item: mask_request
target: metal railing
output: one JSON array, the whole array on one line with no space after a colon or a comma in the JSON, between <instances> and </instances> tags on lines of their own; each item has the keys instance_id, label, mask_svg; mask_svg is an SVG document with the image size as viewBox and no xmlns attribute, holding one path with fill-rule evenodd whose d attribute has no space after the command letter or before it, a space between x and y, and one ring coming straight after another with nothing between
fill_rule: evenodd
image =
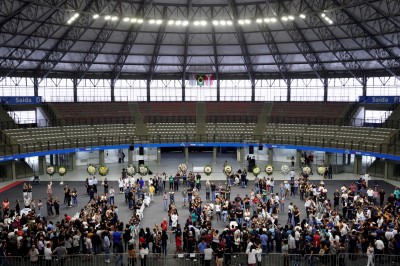
<instances>
[{"instance_id":1,"label":"metal railing","mask_svg":"<svg viewBox=\"0 0 400 266\"><path fill-rule=\"evenodd\" d=\"M64 257L52 256L50 260L46 260L43 256L38 256L38 261L31 263L29 256L12 256L0 257L0 264L6 266L22 266L41 265L64 266L94 266L113 265L120 266L125 265L129 266L138 265L156 266L163 265L171 266L180 265L182 266L203 265L204 259L203 255L197 253L161 254L151 253L147 255L140 255L138 249L135 256L131 256L127 253L112 253L112 249L110 254L100 253L102 254L70 254ZM275 253L267 254L255 254L256 265L277 265L290 266L294 265L309 266L342 266L346 265L359 266L366 266L369 259L380 266L399 265L400 259L400 255L385 254L373 255L369 257L365 254L354 254L344 253L334 254L330 253L326 254L316 254L310 255ZM248 255L244 253L224 253L220 265L248 265ZM210 261L211 266L217 265L217 259L215 254ZM172 249L170 244L167 248Z\"/></svg>"},{"instance_id":2,"label":"metal railing","mask_svg":"<svg viewBox=\"0 0 400 266\"><path fill-rule=\"evenodd\" d=\"M400 155L400 144L393 145L388 143L359 141L345 139L341 139L318 137L308 137L285 135L265 135L243 134L218 133L202 134L190 133L180 134L151 134L138 136L134 135L95 137L73 138L58 140L46 140L34 142L5 145L0 145L0 154L4 155L23 154L53 150L69 149L116 145L129 145L143 143L152 143L156 144L165 143L183 143L194 142L217 143L244 143L250 141L261 144L264 143L280 145L310 146L315 147L344 149L383 154Z\"/></svg>"}]
</instances>

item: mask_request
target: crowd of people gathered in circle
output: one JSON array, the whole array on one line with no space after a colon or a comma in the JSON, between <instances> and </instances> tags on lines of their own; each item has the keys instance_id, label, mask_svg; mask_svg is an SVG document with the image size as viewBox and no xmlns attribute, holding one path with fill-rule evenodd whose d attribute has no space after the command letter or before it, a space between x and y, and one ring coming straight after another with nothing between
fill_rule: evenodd
<instances>
[{"instance_id":1,"label":"crowd of people gathered in circle","mask_svg":"<svg viewBox=\"0 0 400 266\"><path fill-rule=\"evenodd\" d=\"M106 264L113 259L117 265L134 265L139 261L143 266L150 257L158 261L168 254L188 260L198 261L207 266L214 260L217 266L230 265L235 258L244 254L249 265L259 264L269 253L280 253L285 266L296 258L302 258L312 265L328 265L338 260L343 266L348 252L347 259L354 260L366 255L368 266L388 259L382 255L400 255L400 240L399 227L400 189L396 187L392 193L380 189L377 182L371 183L367 173L349 186L344 185L333 191L328 191L323 181L312 181L304 174L297 175L293 169L286 180L278 181L271 176L257 177L249 183L246 171L239 170L226 177L226 181L215 181L203 180L200 174L191 172L168 175L164 173L155 176L146 181L142 178L124 176L119 179L115 189L106 178L99 184L94 176L86 179L87 195L80 195L81 210L74 215L64 214L60 217L59 202L52 190L52 183L48 182L46 209L40 199L35 205L30 184L23 184L24 209L17 200L14 205L4 198L0 218L0 260L6 263L6 257L19 256L28 257L33 266L42 261L50 266L55 255L62 266L66 259L80 256L84 260L92 260L95 255L103 254ZM164 213L159 223L142 225L139 210L146 200L154 201L157 197L163 205ZM69 206L78 205L78 194L76 189L64 185L64 205ZM133 211L129 220L121 222L118 207L124 203ZM232 195L232 186L237 186L243 193ZM123 201L116 201L116 194L123 194ZM399 262L397 257L390 258L395 263Z\"/></svg>"}]
</instances>

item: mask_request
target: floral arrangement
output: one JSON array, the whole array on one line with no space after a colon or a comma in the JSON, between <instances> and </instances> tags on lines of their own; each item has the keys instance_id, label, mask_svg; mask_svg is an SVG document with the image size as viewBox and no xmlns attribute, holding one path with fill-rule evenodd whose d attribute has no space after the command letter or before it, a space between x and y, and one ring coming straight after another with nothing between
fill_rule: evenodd
<instances>
[{"instance_id":1,"label":"floral arrangement","mask_svg":"<svg viewBox=\"0 0 400 266\"><path fill-rule=\"evenodd\" d=\"M289 170L290 170L288 165L282 165L281 170L282 175L286 176L289 172Z\"/></svg>"},{"instance_id":2,"label":"floral arrangement","mask_svg":"<svg viewBox=\"0 0 400 266\"><path fill-rule=\"evenodd\" d=\"M135 166L133 165L128 165L126 169L127 175L132 177L133 176L135 175L137 171Z\"/></svg>"},{"instance_id":3,"label":"floral arrangement","mask_svg":"<svg viewBox=\"0 0 400 266\"><path fill-rule=\"evenodd\" d=\"M252 172L254 176L258 176L261 172L261 170L258 166L254 166L253 170L252 171Z\"/></svg>"},{"instance_id":4,"label":"floral arrangement","mask_svg":"<svg viewBox=\"0 0 400 266\"><path fill-rule=\"evenodd\" d=\"M55 172L55 167L53 166L49 166L47 169L47 174L50 174L48 175L53 176Z\"/></svg>"},{"instance_id":5,"label":"floral arrangement","mask_svg":"<svg viewBox=\"0 0 400 266\"><path fill-rule=\"evenodd\" d=\"M64 176L67 172L67 171L66 167L62 166L61 165L58 169L58 172L60 176Z\"/></svg>"},{"instance_id":6,"label":"floral arrangement","mask_svg":"<svg viewBox=\"0 0 400 266\"><path fill-rule=\"evenodd\" d=\"M89 164L87 168L87 170L88 174L93 176L94 175L96 174L97 169L95 165L91 164Z\"/></svg>"},{"instance_id":7,"label":"floral arrangement","mask_svg":"<svg viewBox=\"0 0 400 266\"><path fill-rule=\"evenodd\" d=\"M212 172L212 167L209 165L208 165L204 167L204 172L208 177Z\"/></svg>"},{"instance_id":8,"label":"floral arrangement","mask_svg":"<svg viewBox=\"0 0 400 266\"><path fill-rule=\"evenodd\" d=\"M227 175L231 175L232 171L232 167L230 165L226 165L225 167L224 165L224 173Z\"/></svg>"},{"instance_id":9,"label":"floral arrangement","mask_svg":"<svg viewBox=\"0 0 400 266\"><path fill-rule=\"evenodd\" d=\"M105 176L107 175L109 171L108 167L104 166L101 166L99 169L99 173L101 176Z\"/></svg>"},{"instance_id":10,"label":"floral arrangement","mask_svg":"<svg viewBox=\"0 0 400 266\"><path fill-rule=\"evenodd\" d=\"M139 173L144 176L148 174L149 172L149 170L147 166L143 164L142 163L139 167Z\"/></svg>"},{"instance_id":11,"label":"floral arrangement","mask_svg":"<svg viewBox=\"0 0 400 266\"><path fill-rule=\"evenodd\" d=\"M265 169L265 171L267 174L268 175L272 175L273 171L273 166L271 165L267 165Z\"/></svg>"},{"instance_id":12,"label":"floral arrangement","mask_svg":"<svg viewBox=\"0 0 400 266\"><path fill-rule=\"evenodd\" d=\"M321 176L325 174L326 170L326 167L325 166L322 166L318 167L317 171L320 176L321 174Z\"/></svg>"},{"instance_id":13,"label":"floral arrangement","mask_svg":"<svg viewBox=\"0 0 400 266\"><path fill-rule=\"evenodd\" d=\"M182 163L182 165L181 163L178 167L178 170L180 174L186 174L187 169L187 165Z\"/></svg>"},{"instance_id":14,"label":"floral arrangement","mask_svg":"<svg viewBox=\"0 0 400 266\"><path fill-rule=\"evenodd\" d=\"M311 168L307 166L302 169L303 174L308 175L310 175L311 171Z\"/></svg>"}]
</instances>

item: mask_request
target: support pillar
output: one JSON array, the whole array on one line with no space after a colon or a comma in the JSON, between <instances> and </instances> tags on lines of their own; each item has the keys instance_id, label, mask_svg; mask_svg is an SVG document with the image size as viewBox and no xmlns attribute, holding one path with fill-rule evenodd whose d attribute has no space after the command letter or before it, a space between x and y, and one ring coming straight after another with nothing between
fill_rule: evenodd
<instances>
[{"instance_id":1,"label":"support pillar","mask_svg":"<svg viewBox=\"0 0 400 266\"><path fill-rule=\"evenodd\" d=\"M302 150L296 150L296 157L295 168L296 166L300 167L301 165Z\"/></svg>"},{"instance_id":2,"label":"support pillar","mask_svg":"<svg viewBox=\"0 0 400 266\"><path fill-rule=\"evenodd\" d=\"M11 163L11 168L12 180L16 180L17 179L16 168L16 163L14 159Z\"/></svg>"},{"instance_id":3,"label":"support pillar","mask_svg":"<svg viewBox=\"0 0 400 266\"><path fill-rule=\"evenodd\" d=\"M71 153L70 156L70 162L71 170L75 170L77 166L76 165L76 153Z\"/></svg>"},{"instance_id":4,"label":"support pillar","mask_svg":"<svg viewBox=\"0 0 400 266\"><path fill-rule=\"evenodd\" d=\"M385 160L384 169L384 178L387 179L391 179L391 178L393 175L394 170L394 166L393 163L387 160Z\"/></svg>"},{"instance_id":5,"label":"support pillar","mask_svg":"<svg viewBox=\"0 0 400 266\"><path fill-rule=\"evenodd\" d=\"M156 149L157 157L157 164L160 164L161 160L161 149L159 148Z\"/></svg>"},{"instance_id":6,"label":"support pillar","mask_svg":"<svg viewBox=\"0 0 400 266\"><path fill-rule=\"evenodd\" d=\"M362 165L362 156L360 155L355 155L354 160L353 173L356 174L357 174L361 173Z\"/></svg>"},{"instance_id":7,"label":"support pillar","mask_svg":"<svg viewBox=\"0 0 400 266\"><path fill-rule=\"evenodd\" d=\"M237 162L240 162L238 163L242 162L243 158L242 153L242 149L244 148L237 148L236 153L237 158Z\"/></svg>"},{"instance_id":8,"label":"support pillar","mask_svg":"<svg viewBox=\"0 0 400 266\"><path fill-rule=\"evenodd\" d=\"M99 164L100 166L104 166L105 164L105 157L104 150L99 150Z\"/></svg>"},{"instance_id":9,"label":"support pillar","mask_svg":"<svg viewBox=\"0 0 400 266\"><path fill-rule=\"evenodd\" d=\"M268 155L268 164L272 165L273 163L273 150L272 148L268 148L268 153L267 151Z\"/></svg>"},{"instance_id":10,"label":"support pillar","mask_svg":"<svg viewBox=\"0 0 400 266\"><path fill-rule=\"evenodd\" d=\"M132 165L133 163L133 149L132 151L130 147L128 150L128 165Z\"/></svg>"},{"instance_id":11,"label":"support pillar","mask_svg":"<svg viewBox=\"0 0 400 266\"><path fill-rule=\"evenodd\" d=\"M324 163L325 161L325 166L329 166L331 163L331 159L332 153L328 152L326 152L325 154Z\"/></svg>"},{"instance_id":12,"label":"support pillar","mask_svg":"<svg viewBox=\"0 0 400 266\"><path fill-rule=\"evenodd\" d=\"M39 173L37 174L42 175L46 174L47 166L46 161L46 157L44 156L39 156L39 163L38 161L39 167Z\"/></svg>"},{"instance_id":13,"label":"support pillar","mask_svg":"<svg viewBox=\"0 0 400 266\"><path fill-rule=\"evenodd\" d=\"M189 161L189 148L188 147L184 147L184 151L185 161L187 164Z\"/></svg>"},{"instance_id":14,"label":"support pillar","mask_svg":"<svg viewBox=\"0 0 400 266\"><path fill-rule=\"evenodd\" d=\"M215 164L217 161L217 147L213 147L213 163Z\"/></svg>"}]
</instances>

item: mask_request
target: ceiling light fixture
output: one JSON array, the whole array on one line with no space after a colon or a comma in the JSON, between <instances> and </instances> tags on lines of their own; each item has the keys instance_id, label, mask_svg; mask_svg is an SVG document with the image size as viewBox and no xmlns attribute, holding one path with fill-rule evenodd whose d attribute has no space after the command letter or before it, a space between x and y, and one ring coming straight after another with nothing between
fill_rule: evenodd
<instances>
[{"instance_id":1,"label":"ceiling light fixture","mask_svg":"<svg viewBox=\"0 0 400 266\"><path fill-rule=\"evenodd\" d=\"M155 20L154 19L150 19L149 22L151 24L155 24Z\"/></svg>"},{"instance_id":2,"label":"ceiling light fixture","mask_svg":"<svg viewBox=\"0 0 400 266\"><path fill-rule=\"evenodd\" d=\"M99 15L98 14L94 14L93 17L93 19L95 19L99 18Z\"/></svg>"},{"instance_id":3,"label":"ceiling light fixture","mask_svg":"<svg viewBox=\"0 0 400 266\"><path fill-rule=\"evenodd\" d=\"M130 20L130 18L126 17L122 20L125 22L129 22Z\"/></svg>"},{"instance_id":4,"label":"ceiling light fixture","mask_svg":"<svg viewBox=\"0 0 400 266\"><path fill-rule=\"evenodd\" d=\"M224 26L228 23L224 20L221 20L220 23L220 25Z\"/></svg>"},{"instance_id":5,"label":"ceiling light fixture","mask_svg":"<svg viewBox=\"0 0 400 266\"><path fill-rule=\"evenodd\" d=\"M169 20L167 24L169 25L173 25L175 21L173 20Z\"/></svg>"},{"instance_id":6,"label":"ceiling light fixture","mask_svg":"<svg viewBox=\"0 0 400 266\"><path fill-rule=\"evenodd\" d=\"M175 23L175 25L181 25L182 21L181 20L177 20Z\"/></svg>"},{"instance_id":7,"label":"ceiling light fixture","mask_svg":"<svg viewBox=\"0 0 400 266\"><path fill-rule=\"evenodd\" d=\"M110 20L111 18L111 16L107 15L106 17L105 15L105 20Z\"/></svg>"},{"instance_id":8,"label":"ceiling light fixture","mask_svg":"<svg viewBox=\"0 0 400 266\"><path fill-rule=\"evenodd\" d=\"M207 21L203 20L201 21L200 22L201 27L202 26L206 26L207 25Z\"/></svg>"},{"instance_id":9,"label":"ceiling light fixture","mask_svg":"<svg viewBox=\"0 0 400 266\"><path fill-rule=\"evenodd\" d=\"M281 19L283 20L281 21L287 21L289 19L285 16L284 15Z\"/></svg>"},{"instance_id":10,"label":"ceiling light fixture","mask_svg":"<svg viewBox=\"0 0 400 266\"><path fill-rule=\"evenodd\" d=\"M290 15L288 17L289 20L293 21L295 19L294 16Z\"/></svg>"},{"instance_id":11,"label":"ceiling light fixture","mask_svg":"<svg viewBox=\"0 0 400 266\"><path fill-rule=\"evenodd\" d=\"M307 18L306 17L306 15L302 14L300 14L299 17L303 19Z\"/></svg>"},{"instance_id":12,"label":"ceiling light fixture","mask_svg":"<svg viewBox=\"0 0 400 266\"><path fill-rule=\"evenodd\" d=\"M246 19L244 20L245 24L250 24L251 22L251 20L250 19Z\"/></svg>"},{"instance_id":13,"label":"ceiling light fixture","mask_svg":"<svg viewBox=\"0 0 400 266\"><path fill-rule=\"evenodd\" d=\"M194 24L196 26L200 25L200 22L198 21L194 21L193 25Z\"/></svg>"},{"instance_id":14,"label":"ceiling light fixture","mask_svg":"<svg viewBox=\"0 0 400 266\"><path fill-rule=\"evenodd\" d=\"M219 21L217 20L215 20L212 22L214 26L218 26L219 25Z\"/></svg>"},{"instance_id":15,"label":"ceiling light fixture","mask_svg":"<svg viewBox=\"0 0 400 266\"><path fill-rule=\"evenodd\" d=\"M164 22L160 19L158 19L157 21L156 19L156 24L160 25L161 24Z\"/></svg>"},{"instance_id":16,"label":"ceiling light fixture","mask_svg":"<svg viewBox=\"0 0 400 266\"><path fill-rule=\"evenodd\" d=\"M325 15L327 14L323 13L322 12L321 17L325 18L327 16Z\"/></svg>"},{"instance_id":17,"label":"ceiling light fixture","mask_svg":"<svg viewBox=\"0 0 400 266\"><path fill-rule=\"evenodd\" d=\"M73 17L75 18L79 17L79 13L75 13Z\"/></svg>"},{"instance_id":18,"label":"ceiling light fixture","mask_svg":"<svg viewBox=\"0 0 400 266\"><path fill-rule=\"evenodd\" d=\"M277 19L276 18L272 18L269 20L273 23L277 22Z\"/></svg>"},{"instance_id":19,"label":"ceiling light fixture","mask_svg":"<svg viewBox=\"0 0 400 266\"><path fill-rule=\"evenodd\" d=\"M256 19L256 22L260 24L261 22L262 24L262 20L263 19L260 18Z\"/></svg>"},{"instance_id":20,"label":"ceiling light fixture","mask_svg":"<svg viewBox=\"0 0 400 266\"><path fill-rule=\"evenodd\" d=\"M186 20L182 22L182 25L185 26L189 25L189 21Z\"/></svg>"},{"instance_id":21,"label":"ceiling light fixture","mask_svg":"<svg viewBox=\"0 0 400 266\"><path fill-rule=\"evenodd\" d=\"M144 22L144 20L142 19L138 19L137 22L138 23L140 24Z\"/></svg>"},{"instance_id":22,"label":"ceiling light fixture","mask_svg":"<svg viewBox=\"0 0 400 266\"><path fill-rule=\"evenodd\" d=\"M238 20L238 23L241 25L245 24L244 23L244 21L242 20Z\"/></svg>"},{"instance_id":23,"label":"ceiling light fixture","mask_svg":"<svg viewBox=\"0 0 400 266\"><path fill-rule=\"evenodd\" d=\"M228 24L226 25L230 25L228 26L233 25L233 22L229 20L225 22Z\"/></svg>"},{"instance_id":24,"label":"ceiling light fixture","mask_svg":"<svg viewBox=\"0 0 400 266\"><path fill-rule=\"evenodd\" d=\"M270 21L270 18L264 18L264 22L267 23L271 22Z\"/></svg>"},{"instance_id":25,"label":"ceiling light fixture","mask_svg":"<svg viewBox=\"0 0 400 266\"><path fill-rule=\"evenodd\" d=\"M132 23L136 23L137 21L137 19L135 18L133 18L129 21Z\"/></svg>"}]
</instances>

